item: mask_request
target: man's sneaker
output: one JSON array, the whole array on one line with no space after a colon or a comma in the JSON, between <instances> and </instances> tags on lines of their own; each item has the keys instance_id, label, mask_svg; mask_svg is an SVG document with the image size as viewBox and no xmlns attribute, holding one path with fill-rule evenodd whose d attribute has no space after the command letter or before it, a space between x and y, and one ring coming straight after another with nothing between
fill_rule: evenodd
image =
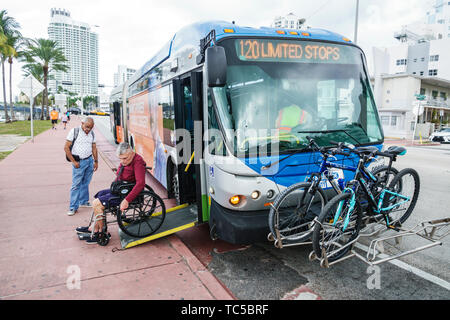
<instances>
[{"instance_id":1,"label":"man's sneaker","mask_svg":"<svg viewBox=\"0 0 450 320\"><path fill-rule=\"evenodd\" d=\"M74 210L72 209L68 211L67 214L68 216L72 216L77 213L77 210Z\"/></svg>"},{"instance_id":2,"label":"man's sneaker","mask_svg":"<svg viewBox=\"0 0 450 320\"><path fill-rule=\"evenodd\" d=\"M83 204L80 204L80 207L91 207L93 206L89 203L91 202L87 202Z\"/></svg>"},{"instance_id":3,"label":"man's sneaker","mask_svg":"<svg viewBox=\"0 0 450 320\"><path fill-rule=\"evenodd\" d=\"M90 233L91 231L90 232L89 227L77 227L76 230L77 233Z\"/></svg>"}]
</instances>

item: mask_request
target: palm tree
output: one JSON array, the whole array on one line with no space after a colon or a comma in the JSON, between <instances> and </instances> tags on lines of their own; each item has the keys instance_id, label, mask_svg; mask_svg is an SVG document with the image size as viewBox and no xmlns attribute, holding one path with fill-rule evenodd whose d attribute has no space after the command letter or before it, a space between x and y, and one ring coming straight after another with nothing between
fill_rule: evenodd
<instances>
[{"instance_id":1,"label":"palm tree","mask_svg":"<svg viewBox=\"0 0 450 320\"><path fill-rule=\"evenodd\" d=\"M4 41L0 42L0 56L2 68L3 93L4 99L5 115L5 119L8 123L10 120L7 110L6 95L6 89L5 72L4 63L8 57L14 54L14 48L10 46L8 42L8 38L16 34L17 30L20 26L18 22L14 18L7 15L7 10L2 10L0 13L0 34Z\"/></svg>"},{"instance_id":2,"label":"palm tree","mask_svg":"<svg viewBox=\"0 0 450 320\"><path fill-rule=\"evenodd\" d=\"M5 78L4 71L3 56L3 52L6 52L7 48L6 45L7 37L2 32L2 30L0 30L0 60L2 64L2 68L3 72L2 75L3 91L5 104L4 108L5 114L5 119L8 123L9 121L9 117L6 105L6 97Z\"/></svg>"},{"instance_id":3,"label":"palm tree","mask_svg":"<svg viewBox=\"0 0 450 320\"><path fill-rule=\"evenodd\" d=\"M32 40L26 51L25 49L24 55L29 63L36 63L40 65L43 71L43 81L44 89L42 106L43 108L48 108L48 85L49 73L53 71L60 71L67 72L69 68L65 63L67 62L62 49L58 47L56 41L39 38L41 39ZM48 114L48 109L46 109L46 114ZM43 113L41 118L43 120Z\"/></svg>"},{"instance_id":4,"label":"palm tree","mask_svg":"<svg viewBox=\"0 0 450 320\"><path fill-rule=\"evenodd\" d=\"M21 36L20 32L16 31L13 35L9 35L7 38L7 44L10 46L11 50L10 54L8 56L8 62L10 65L9 86L10 88L10 105L11 121L16 121L13 107L12 94L12 69L13 59L16 58L23 56L23 51L21 51L21 47L29 41Z\"/></svg>"}]
</instances>

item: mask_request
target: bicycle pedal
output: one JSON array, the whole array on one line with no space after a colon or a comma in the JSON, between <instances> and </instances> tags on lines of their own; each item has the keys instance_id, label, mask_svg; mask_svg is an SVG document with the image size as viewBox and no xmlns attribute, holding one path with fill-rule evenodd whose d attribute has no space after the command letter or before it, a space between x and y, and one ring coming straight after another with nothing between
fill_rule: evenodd
<instances>
[{"instance_id":1,"label":"bicycle pedal","mask_svg":"<svg viewBox=\"0 0 450 320\"><path fill-rule=\"evenodd\" d=\"M389 225L387 226L388 228L389 229L399 232L401 231L397 226L393 225Z\"/></svg>"}]
</instances>

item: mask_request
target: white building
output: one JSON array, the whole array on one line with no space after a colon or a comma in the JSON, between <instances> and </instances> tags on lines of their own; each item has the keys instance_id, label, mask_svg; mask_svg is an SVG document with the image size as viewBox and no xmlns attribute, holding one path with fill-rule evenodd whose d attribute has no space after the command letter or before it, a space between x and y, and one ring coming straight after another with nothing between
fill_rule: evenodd
<instances>
[{"instance_id":1,"label":"white building","mask_svg":"<svg viewBox=\"0 0 450 320\"><path fill-rule=\"evenodd\" d=\"M270 27L276 28L295 29L301 29L305 21L305 19L300 18L292 13L287 14L289 15L275 17L273 22Z\"/></svg>"},{"instance_id":2,"label":"white building","mask_svg":"<svg viewBox=\"0 0 450 320\"><path fill-rule=\"evenodd\" d=\"M135 69L128 68L127 66L123 65L119 65L118 68L118 72L116 73L114 73L114 87L115 87L126 82L136 71Z\"/></svg>"},{"instance_id":3,"label":"white building","mask_svg":"<svg viewBox=\"0 0 450 320\"><path fill-rule=\"evenodd\" d=\"M412 44L412 43L403 42L396 46L385 48L374 48L374 55L384 55L383 58L374 59L374 63L378 63L375 68L383 69L383 73L392 74L396 74L405 73L413 75L424 76L437 77L450 80L450 37L449 39L433 40L425 41Z\"/></svg>"},{"instance_id":4,"label":"white building","mask_svg":"<svg viewBox=\"0 0 450 320\"><path fill-rule=\"evenodd\" d=\"M450 93L450 1L436 0L433 10L427 13L427 20L407 25L393 36L399 40L399 45L386 48L374 48L374 94L386 137L412 138L416 119L413 112L417 99L416 95L426 96L421 103L424 111L417 119L416 137L420 136L426 137L436 128L443 125L447 125L450 118L450 100L448 100Z\"/></svg>"},{"instance_id":5,"label":"white building","mask_svg":"<svg viewBox=\"0 0 450 320\"><path fill-rule=\"evenodd\" d=\"M401 31L395 33L394 37L403 42L414 43L418 41L450 39L450 1L434 0L435 3L426 14L426 18L422 21L419 21L403 26Z\"/></svg>"},{"instance_id":6,"label":"white building","mask_svg":"<svg viewBox=\"0 0 450 320\"><path fill-rule=\"evenodd\" d=\"M68 61L69 69L67 73L61 72L52 72L56 80L49 80L49 89L50 93L55 93L57 86L61 86L65 89L81 95L98 95L98 35L92 31L89 24L73 20L70 16L70 12L63 9L51 8L51 19L48 28L49 39L56 41L63 50L65 56Z\"/></svg>"},{"instance_id":7,"label":"white building","mask_svg":"<svg viewBox=\"0 0 450 320\"><path fill-rule=\"evenodd\" d=\"M427 14L427 19L426 23L429 25L436 25L435 32L435 39L441 39L450 38L450 1L439 0L435 0L435 3L432 9Z\"/></svg>"}]
</instances>

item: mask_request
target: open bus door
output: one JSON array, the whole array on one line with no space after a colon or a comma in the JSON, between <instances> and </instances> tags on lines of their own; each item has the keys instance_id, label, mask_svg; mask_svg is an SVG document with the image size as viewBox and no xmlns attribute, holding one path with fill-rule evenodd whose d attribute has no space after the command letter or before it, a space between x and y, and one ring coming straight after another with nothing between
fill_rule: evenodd
<instances>
[{"instance_id":1,"label":"open bus door","mask_svg":"<svg viewBox=\"0 0 450 320\"><path fill-rule=\"evenodd\" d=\"M202 73L198 71L194 71L173 81L174 100L175 108L175 125L176 129L184 129L189 132L190 138L189 142L182 141L177 141L177 145L181 142L185 147L189 145L191 148L183 148L179 154L180 158L189 159L188 162L179 163L177 167L179 184L180 203L197 204L197 214L198 222L203 222L201 186L201 169L197 159L201 159L203 154L202 123L203 119L202 94L202 82L203 80Z\"/></svg>"},{"instance_id":2,"label":"open bus door","mask_svg":"<svg viewBox=\"0 0 450 320\"><path fill-rule=\"evenodd\" d=\"M180 201L180 205L176 207L167 209L164 222L160 229L154 234L146 238L136 239L131 238L119 230L121 240L122 248L128 248L172 234L182 230L190 228L196 225L203 222L203 211L201 189L201 180L200 165L195 163L192 156L192 163L178 163L177 170L178 174ZM173 90L175 110L175 125L176 129L186 129L190 134L190 139L189 143L191 147L189 159L194 151L194 121L199 121L195 128L203 128L201 124L203 119L202 98L202 72L193 72L173 81ZM203 141L201 135L198 140L200 142L195 150L199 159L200 159L203 153ZM202 135L202 131L195 133Z\"/></svg>"},{"instance_id":3,"label":"open bus door","mask_svg":"<svg viewBox=\"0 0 450 320\"><path fill-rule=\"evenodd\" d=\"M122 120L120 104L119 102L114 102L113 104L112 117L112 131L114 138L116 144L117 144L123 141Z\"/></svg>"}]
</instances>

